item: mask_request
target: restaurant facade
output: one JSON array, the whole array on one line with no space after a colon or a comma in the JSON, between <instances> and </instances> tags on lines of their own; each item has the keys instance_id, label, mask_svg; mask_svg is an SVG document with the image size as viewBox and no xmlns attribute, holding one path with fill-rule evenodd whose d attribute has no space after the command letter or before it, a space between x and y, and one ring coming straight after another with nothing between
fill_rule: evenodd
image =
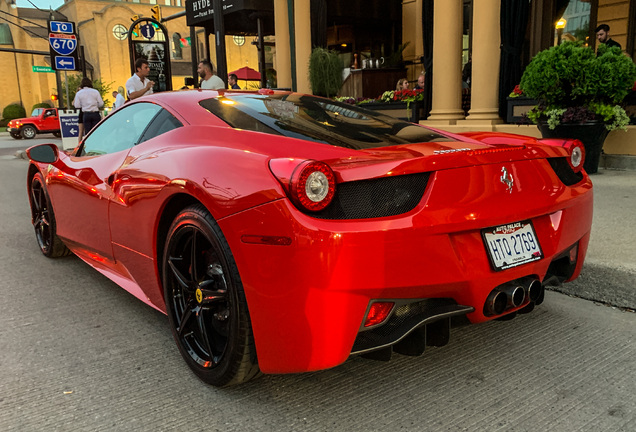
<instances>
[{"instance_id":1,"label":"restaurant facade","mask_svg":"<svg viewBox=\"0 0 636 432\"><path fill-rule=\"evenodd\" d=\"M636 0L272 0L274 34L268 47L267 67L276 70L276 86L311 93L308 76L308 60L313 46L321 46L336 50L348 74L343 89L360 93L341 95L359 97L378 97L379 88L367 85L347 87L347 80L372 83L393 68L414 84L422 71L426 77L426 114L423 123L453 130L489 129L537 135L536 129L506 124L506 97L519 82L523 69L535 54L563 40L579 40L595 49L597 44L593 30L601 23L610 25L610 36L621 44L623 51L633 59L636 52ZM92 66L93 76L107 82L123 83L131 75L124 44L118 45L113 32L116 25L128 27L132 13L149 16L151 5L161 4L164 17L184 11L187 0L68 0L57 10L86 29L87 59ZM30 65L19 66L20 62L38 63L36 56L26 60L0 51L0 71L12 85L1 84L0 107L17 99L26 102L48 100L51 77L31 76ZM178 81L191 74L191 63L209 55L214 61L216 43L213 29L203 32L197 28L194 58L191 47L178 44L180 59L171 58L183 71L173 74L174 88L179 88ZM258 69L258 51L248 35L229 35L225 37L229 70L247 65ZM606 151L624 154L636 154L636 132L612 132L606 142ZM191 33L184 17L164 23L176 42ZM10 27L13 45L34 46L43 43L28 35L14 36L21 31ZM16 87L27 88L31 99L16 95ZM0 0L0 11L10 11L11 0ZM232 5L250 4L249 0L232 0ZM0 21L0 36L6 32L7 24ZM557 30L557 23L562 17L565 23ZM385 90L393 90L396 84L387 84ZM0 38L0 48L9 40Z\"/></svg>"}]
</instances>

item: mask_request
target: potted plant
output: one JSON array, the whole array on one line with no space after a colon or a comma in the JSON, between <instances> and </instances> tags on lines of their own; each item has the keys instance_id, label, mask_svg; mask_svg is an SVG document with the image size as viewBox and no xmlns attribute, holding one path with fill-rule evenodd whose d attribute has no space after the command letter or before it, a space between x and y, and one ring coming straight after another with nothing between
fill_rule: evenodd
<instances>
[{"instance_id":1,"label":"potted plant","mask_svg":"<svg viewBox=\"0 0 636 432\"><path fill-rule=\"evenodd\" d=\"M331 97L337 94L342 85L342 72L343 68L342 63L335 51L319 47L315 47L312 51L309 61L309 79L313 94L327 97Z\"/></svg>"},{"instance_id":2,"label":"potted plant","mask_svg":"<svg viewBox=\"0 0 636 432\"><path fill-rule=\"evenodd\" d=\"M609 48L603 44L598 48L598 55L589 47L583 46L581 42L565 42L557 46L552 47L537 54L525 70L520 83L520 90L529 97L537 100L539 104L527 113L527 118L537 125L544 137L559 137L580 139L585 146L586 152L585 170L589 173L597 172L600 155L604 140L610 130L625 129L630 120L620 104L629 92L636 78L636 67L629 57L623 55L619 48Z\"/></svg>"},{"instance_id":3,"label":"potted plant","mask_svg":"<svg viewBox=\"0 0 636 432\"><path fill-rule=\"evenodd\" d=\"M347 96L336 98L337 101L363 106L363 108L381 112L382 113L397 118L416 123L419 121L419 103L423 102L424 97L423 90L398 90L394 91L386 91L376 99L357 99Z\"/></svg>"},{"instance_id":4,"label":"potted plant","mask_svg":"<svg viewBox=\"0 0 636 432\"><path fill-rule=\"evenodd\" d=\"M516 85L512 92L507 96L507 123L519 123L523 121L528 112L538 104L536 100L528 97L524 94L519 85Z\"/></svg>"}]
</instances>

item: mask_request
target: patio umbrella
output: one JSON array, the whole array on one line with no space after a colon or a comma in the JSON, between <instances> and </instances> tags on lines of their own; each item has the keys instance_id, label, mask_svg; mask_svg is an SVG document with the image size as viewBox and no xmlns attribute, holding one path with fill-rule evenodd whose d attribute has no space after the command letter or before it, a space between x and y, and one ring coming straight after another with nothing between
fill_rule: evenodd
<instances>
[{"instance_id":1,"label":"patio umbrella","mask_svg":"<svg viewBox=\"0 0 636 432\"><path fill-rule=\"evenodd\" d=\"M241 68L234 71L230 72L230 74L235 74L239 80L252 81L260 81L262 75L258 71L246 66Z\"/></svg>"}]
</instances>

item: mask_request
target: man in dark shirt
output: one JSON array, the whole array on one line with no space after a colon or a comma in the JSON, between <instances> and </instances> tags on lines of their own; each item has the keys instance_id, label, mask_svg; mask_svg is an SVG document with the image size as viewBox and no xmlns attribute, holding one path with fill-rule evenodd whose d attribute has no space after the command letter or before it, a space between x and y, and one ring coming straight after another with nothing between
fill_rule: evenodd
<instances>
[{"instance_id":1,"label":"man in dark shirt","mask_svg":"<svg viewBox=\"0 0 636 432\"><path fill-rule=\"evenodd\" d=\"M424 90L425 86L425 73L422 71L418 78L416 85L414 86L414 90Z\"/></svg>"},{"instance_id":2,"label":"man in dark shirt","mask_svg":"<svg viewBox=\"0 0 636 432\"><path fill-rule=\"evenodd\" d=\"M228 84L229 84L231 89L241 89L239 85L237 83L238 78L236 74L230 74L228 78Z\"/></svg>"},{"instance_id":3,"label":"man in dark shirt","mask_svg":"<svg viewBox=\"0 0 636 432\"><path fill-rule=\"evenodd\" d=\"M609 37L610 27L606 24L602 24L597 27L595 31L596 33L596 37L598 41L605 44L609 47L617 47L620 49L622 48L620 44Z\"/></svg>"}]
</instances>

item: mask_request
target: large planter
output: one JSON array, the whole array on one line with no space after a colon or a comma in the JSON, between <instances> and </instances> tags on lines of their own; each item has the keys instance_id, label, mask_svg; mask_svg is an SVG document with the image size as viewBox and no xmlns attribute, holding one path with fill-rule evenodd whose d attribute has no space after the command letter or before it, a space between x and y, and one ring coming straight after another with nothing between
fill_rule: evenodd
<instances>
[{"instance_id":1,"label":"large planter","mask_svg":"<svg viewBox=\"0 0 636 432\"><path fill-rule=\"evenodd\" d=\"M580 124L563 124L557 125L555 129L550 129L546 123L541 123L537 125L544 139L545 138L561 138L578 139L584 144L585 150L585 157L584 168L589 175L597 172L604 141L609 132L606 128L604 123L600 122L591 122Z\"/></svg>"},{"instance_id":2,"label":"large planter","mask_svg":"<svg viewBox=\"0 0 636 432\"><path fill-rule=\"evenodd\" d=\"M372 110L396 118L415 123L419 123L419 118L420 104L412 101L407 109L407 102L391 102L387 103L381 102L371 102L369 103L360 104L360 108Z\"/></svg>"},{"instance_id":3,"label":"large planter","mask_svg":"<svg viewBox=\"0 0 636 432\"><path fill-rule=\"evenodd\" d=\"M539 103L534 99L520 96L515 98L507 97L507 116L506 120L508 124L518 123L522 122L524 116Z\"/></svg>"}]
</instances>

